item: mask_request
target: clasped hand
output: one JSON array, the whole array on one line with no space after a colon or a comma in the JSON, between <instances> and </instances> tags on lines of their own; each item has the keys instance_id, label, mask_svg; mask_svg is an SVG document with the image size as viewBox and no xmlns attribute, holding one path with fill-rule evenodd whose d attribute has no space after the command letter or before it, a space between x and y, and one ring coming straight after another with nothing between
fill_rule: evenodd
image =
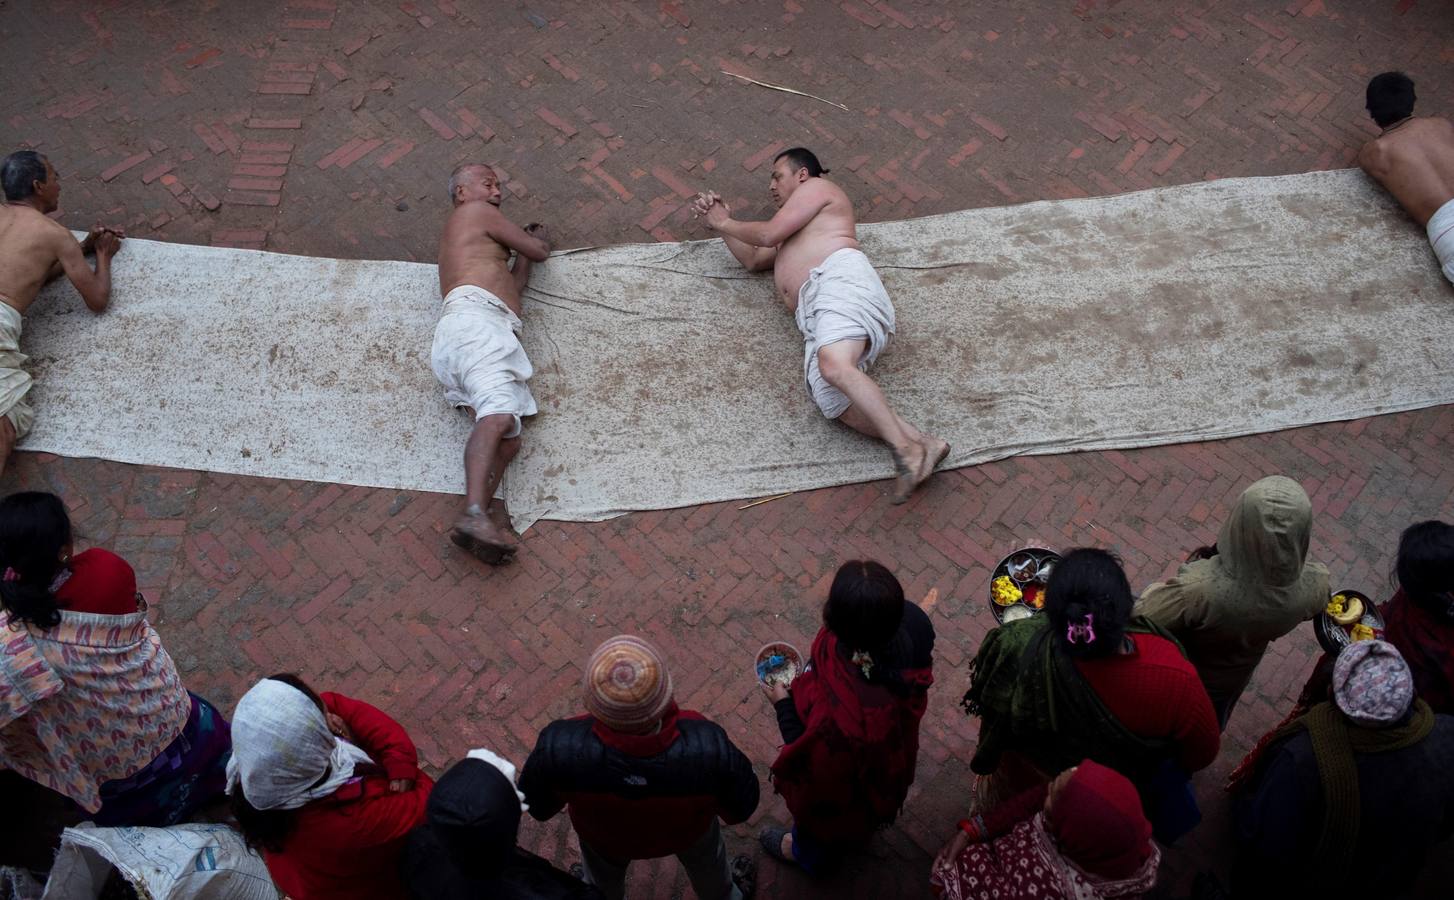
<instances>
[{"instance_id":1,"label":"clasped hand","mask_svg":"<svg viewBox=\"0 0 1454 900\"><path fill-rule=\"evenodd\" d=\"M716 230L730 218L730 209L715 191L710 191L697 194L692 201L694 218L703 218L709 228Z\"/></svg>"}]
</instances>

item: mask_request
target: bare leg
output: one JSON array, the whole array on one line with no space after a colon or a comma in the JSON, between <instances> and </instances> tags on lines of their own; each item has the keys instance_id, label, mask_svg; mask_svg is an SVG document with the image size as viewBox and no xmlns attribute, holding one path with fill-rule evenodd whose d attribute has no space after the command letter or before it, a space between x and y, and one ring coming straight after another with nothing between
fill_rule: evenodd
<instances>
[{"instance_id":1,"label":"bare leg","mask_svg":"<svg viewBox=\"0 0 1454 900\"><path fill-rule=\"evenodd\" d=\"M929 478L935 468L949 453L948 443L936 437L927 436L901 418L890 406L877 384L856 365L866 348L866 339L833 343L819 350L819 368L825 379L849 397L851 404L840 417L843 422L856 430L886 442L893 453L898 473L893 503L905 502L915 488Z\"/></svg>"},{"instance_id":2,"label":"bare leg","mask_svg":"<svg viewBox=\"0 0 1454 900\"><path fill-rule=\"evenodd\" d=\"M8 415L0 415L0 475L3 475L8 459L16 444L17 440L15 428Z\"/></svg>"},{"instance_id":3,"label":"bare leg","mask_svg":"<svg viewBox=\"0 0 1454 900\"><path fill-rule=\"evenodd\" d=\"M519 441L502 437L514 426L514 417L504 414L484 416L477 421L467 441L464 456L466 480L466 507L463 515L455 524L450 537L456 544L492 564L499 564L517 549L507 533L484 514L505 467L518 451Z\"/></svg>"}]
</instances>

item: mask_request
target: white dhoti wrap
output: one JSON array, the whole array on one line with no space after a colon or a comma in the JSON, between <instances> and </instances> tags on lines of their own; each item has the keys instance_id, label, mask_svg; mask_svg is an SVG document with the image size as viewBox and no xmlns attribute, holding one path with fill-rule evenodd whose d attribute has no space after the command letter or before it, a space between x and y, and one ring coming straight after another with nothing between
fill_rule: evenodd
<instances>
[{"instance_id":1,"label":"white dhoti wrap","mask_svg":"<svg viewBox=\"0 0 1454 900\"><path fill-rule=\"evenodd\" d=\"M517 336L521 329L521 321L502 300L477 285L462 285L451 290L444 299L441 316L436 328L431 355L432 370L445 389L447 401L456 407L472 407L477 420L489 415L507 414L514 417L513 427L506 437L515 437L520 433L522 416L536 415L537 407L528 386L533 368Z\"/></svg>"},{"instance_id":2,"label":"white dhoti wrap","mask_svg":"<svg viewBox=\"0 0 1454 900\"><path fill-rule=\"evenodd\" d=\"M10 419L18 440L28 434L34 419L33 409L24 400L32 385L32 376L21 367L29 358L18 350L23 328L23 318L21 313L7 303L0 302L0 414Z\"/></svg>"},{"instance_id":3,"label":"white dhoti wrap","mask_svg":"<svg viewBox=\"0 0 1454 900\"><path fill-rule=\"evenodd\" d=\"M1427 236L1446 278L1454 284L1454 198L1438 209L1427 224Z\"/></svg>"},{"instance_id":4,"label":"white dhoti wrap","mask_svg":"<svg viewBox=\"0 0 1454 900\"><path fill-rule=\"evenodd\" d=\"M811 270L800 290L795 318L805 342L804 370L807 387L814 401L828 419L838 418L851 404L850 399L824 379L819 370L818 352L823 347L845 340L867 340L867 347L858 362L858 369L866 371L887 346L895 327L894 309L882 283L865 254L854 248L845 248L832 253L818 266Z\"/></svg>"}]
</instances>

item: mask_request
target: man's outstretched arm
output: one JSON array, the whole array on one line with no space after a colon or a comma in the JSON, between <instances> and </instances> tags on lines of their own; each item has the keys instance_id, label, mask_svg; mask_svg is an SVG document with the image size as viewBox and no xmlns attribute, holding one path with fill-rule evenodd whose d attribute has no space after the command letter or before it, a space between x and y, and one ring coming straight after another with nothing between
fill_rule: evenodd
<instances>
[{"instance_id":1,"label":"man's outstretched arm","mask_svg":"<svg viewBox=\"0 0 1454 900\"><path fill-rule=\"evenodd\" d=\"M528 282L533 264L532 258L517 252L511 271L517 296L521 296ZM522 231L528 235L544 242L549 248L550 242L548 234L544 226L538 223L530 223Z\"/></svg>"},{"instance_id":2,"label":"man's outstretched arm","mask_svg":"<svg viewBox=\"0 0 1454 900\"><path fill-rule=\"evenodd\" d=\"M105 310L109 302L111 290L110 260L121 246L121 238L113 231L104 231L94 236L93 241L96 259L94 272L86 262L81 243L77 242L69 231L62 229L58 237L58 260L65 274L75 287L90 311L99 313Z\"/></svg>"},{"instance_id":3,"label":"man's outstretched arm","mask_svg":"<svg viewBox=\"0 0 1454 900\"><path fill-rule=\"evenodd\" d=\"M828 196L805 185L805 189L798 189L768 222L741 222L731 218L729 209L718 199L705 213L707 224L720 234L753 246L772 248L778 247L810 222L828 204Z\"/></svg>"},{"instance_id":4,"label":"man's outstretched arm","mask_svg":"<svg viewBox=\"0 0 1454 900\"><path fill-rule=\"evenodd\" d=\"M724 243L732 254L748 271L755 272L766 271L773 268L777 251L775 246L765 247L757 247L735 238L725 233L721 233ZM714 207L719 207L730 218L730 210L716 193L712 192L707 194L699 194L693 202L694 211L698 217L706 217Z\"/></svg>"}]
</instances>

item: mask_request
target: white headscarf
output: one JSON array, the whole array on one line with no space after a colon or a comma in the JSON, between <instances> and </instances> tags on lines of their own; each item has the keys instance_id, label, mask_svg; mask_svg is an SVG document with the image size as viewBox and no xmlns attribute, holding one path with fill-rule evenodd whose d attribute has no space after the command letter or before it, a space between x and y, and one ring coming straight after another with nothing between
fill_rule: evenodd
<instances>
[{"instance_id":1,"label":"white headscarf","mask_svg":"<svg viewBox=\"0 0 1454 900\"><path fill-rule=\"evenodd\" d=\"M258 810L295 809L315 799L330 796L352 777L355 765L372 762L364 751L332 734L323 713L309 696L285 683L265 678L252 687L238 702L231 723L232 755L227 765L228 794L234 793L240 785L246 801Z\"/></svg>"}]
</instances>

